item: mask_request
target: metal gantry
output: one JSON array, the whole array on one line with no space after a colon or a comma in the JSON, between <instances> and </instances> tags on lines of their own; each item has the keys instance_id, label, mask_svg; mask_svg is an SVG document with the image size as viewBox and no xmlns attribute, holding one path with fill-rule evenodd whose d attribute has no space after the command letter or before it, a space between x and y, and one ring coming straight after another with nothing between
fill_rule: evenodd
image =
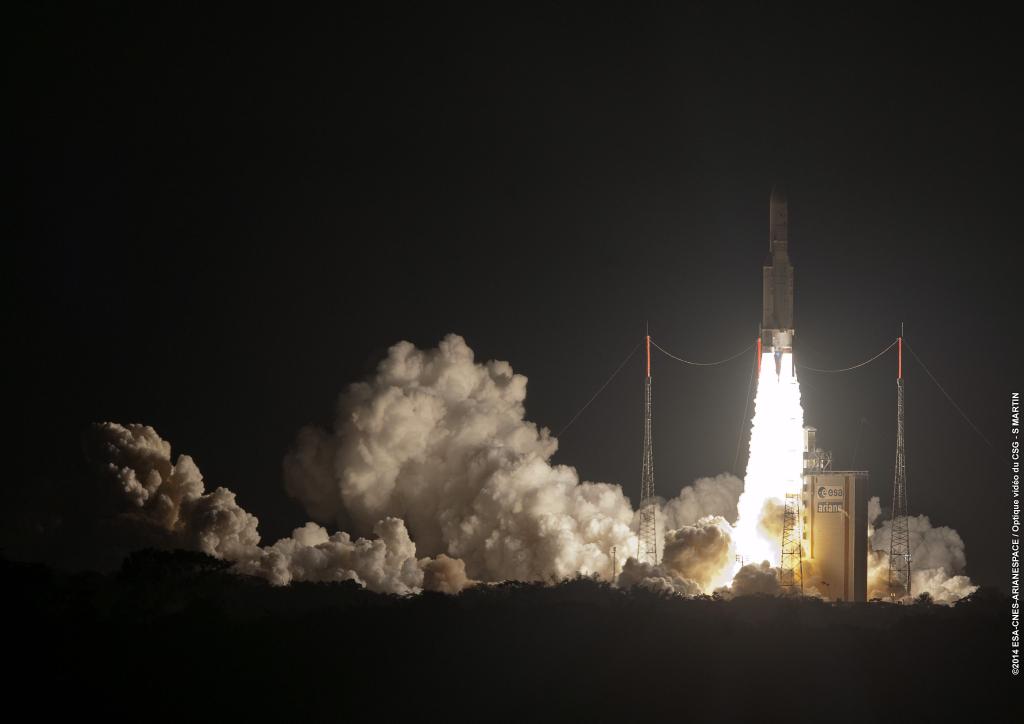
<instances>
[{"instance_id":1,"label":"metal gantry","mask_svg":"<svg viewBox=\"0 0 1024 724\"><path fill-rule=\"evenodd\" d=\"M802 574L802 537L799 522L800 518L801 494L797 493L786 493L785 500L782 535L780 581L781 585L785 587L798 587L803 593Z\"/></svg>"},{"instance_id":2,"label":"metal gantry","mask_svg":"<svg viewBox=\"0 0 1024 724\"><path fill-rule=\"evenodd\" d=\"M897 391L897 440L892 505L892 533L889 556L889 588L891 597L898 599L911 596L911 559L908 512L908 496L905 457L904 430L904 386L902 376L902 328L899 340Z\"/></svg>"}]
</instances>

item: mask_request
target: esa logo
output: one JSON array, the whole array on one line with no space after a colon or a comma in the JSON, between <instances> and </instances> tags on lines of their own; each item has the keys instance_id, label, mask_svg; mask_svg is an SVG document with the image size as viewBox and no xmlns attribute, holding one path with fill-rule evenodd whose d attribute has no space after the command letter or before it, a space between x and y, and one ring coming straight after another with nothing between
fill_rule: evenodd
<instances>
[{"instance_id":1,"label":"esa logo","mask_svg":"<svg viewBox=\"0 0 1024 724\"><path fill-rule=\"evenodd\" d=\"M821 486L817 490L817 494L819 498L827 498L843 497L844 493L843 488L836 488Z\"/></svg>"}]
</instances>

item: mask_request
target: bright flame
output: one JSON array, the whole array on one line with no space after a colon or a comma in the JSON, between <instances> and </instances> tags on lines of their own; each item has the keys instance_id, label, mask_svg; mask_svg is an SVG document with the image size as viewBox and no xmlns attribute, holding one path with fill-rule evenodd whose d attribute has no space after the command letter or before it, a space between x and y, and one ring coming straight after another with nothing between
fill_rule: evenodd
<instances>
[{"instance_id":1,"label":"bright flame","mask_svg":"<svg viewBox=\"0 0 1024 724\"><path fill-rule=\"evenodd\" d=\"M738 502L738 517L735 533L737 555L743 560L735 562L733 574L744 564L766 561L777 567L781 560L781 525L786 493L799 493L802 488L803 454L803 413L800 401L799 385L793 367L792 353L783 353L777 376L773 352L765 352L762 356L750 442L750 453L743 492ZM774 514L766 522L772 525L770 532L762 526L762 512L766 504L773 504L778 513L778 521L774 522Z\"/></svg>"}]
</instances>

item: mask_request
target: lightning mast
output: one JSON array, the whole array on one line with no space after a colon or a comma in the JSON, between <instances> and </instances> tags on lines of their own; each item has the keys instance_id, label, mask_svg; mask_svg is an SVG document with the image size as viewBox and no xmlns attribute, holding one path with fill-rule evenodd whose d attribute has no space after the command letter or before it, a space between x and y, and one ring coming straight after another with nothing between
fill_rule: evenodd
<instances>
[{"instance_id":1,"label":"lightning mast","mask_svg":"<svg viewBox=\"0 0 1024 724\"><path fill-rule=\"evenodd\" d=\"M645 337L646 349L646 372L644 384L644 427L640 506L638 540L638 561L657 565L659 561L657 549L656 517L657 511L654 488L652 429L652 390L651 367L651 339L648 332Z\"/></svg>"},{"instance_id":2,"label":"lightning mast","mask_svg":"<svg viewBox=\"0 0 1024 724\"><path fill-rule=\"evenodd\" d=\"M911 597L911 557L909 539L907 479L906 478L904 433L904 386L902 376L902 336L903 330L901 325L901 334L898 340L897 416L897 441L892 504L892 533L889 560L889 581L890 595L896 597L896 591L902 589L902 596Z\"/></svg>"}]
</instances>

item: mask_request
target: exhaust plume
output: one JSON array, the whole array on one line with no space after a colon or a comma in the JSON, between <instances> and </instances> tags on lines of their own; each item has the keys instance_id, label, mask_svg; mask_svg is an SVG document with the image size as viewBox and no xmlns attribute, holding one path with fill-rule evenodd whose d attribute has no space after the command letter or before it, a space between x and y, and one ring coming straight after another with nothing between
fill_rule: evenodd
<instances>
[{"instance_id":1,"label":"exhaust plume","mask_svg":"<svg viewBox=\"0 0 1024 724\"><path fill-rule=\"evenodd\" d=\"M780 564L781 522L786 493L796 493L801 490L803 465L803 413L798 382L793 369L792 352L782 353L777 374L772 352L765 352L762 357L750 437L750 451L743 492L739 499L736 529L737 550L744 562L759 563L765 560L775 567ZM778 536L775 527L775 511L778 511ZM734 567L738 573L741 565L738 561Z\"/></svg>"}]
</instances>

